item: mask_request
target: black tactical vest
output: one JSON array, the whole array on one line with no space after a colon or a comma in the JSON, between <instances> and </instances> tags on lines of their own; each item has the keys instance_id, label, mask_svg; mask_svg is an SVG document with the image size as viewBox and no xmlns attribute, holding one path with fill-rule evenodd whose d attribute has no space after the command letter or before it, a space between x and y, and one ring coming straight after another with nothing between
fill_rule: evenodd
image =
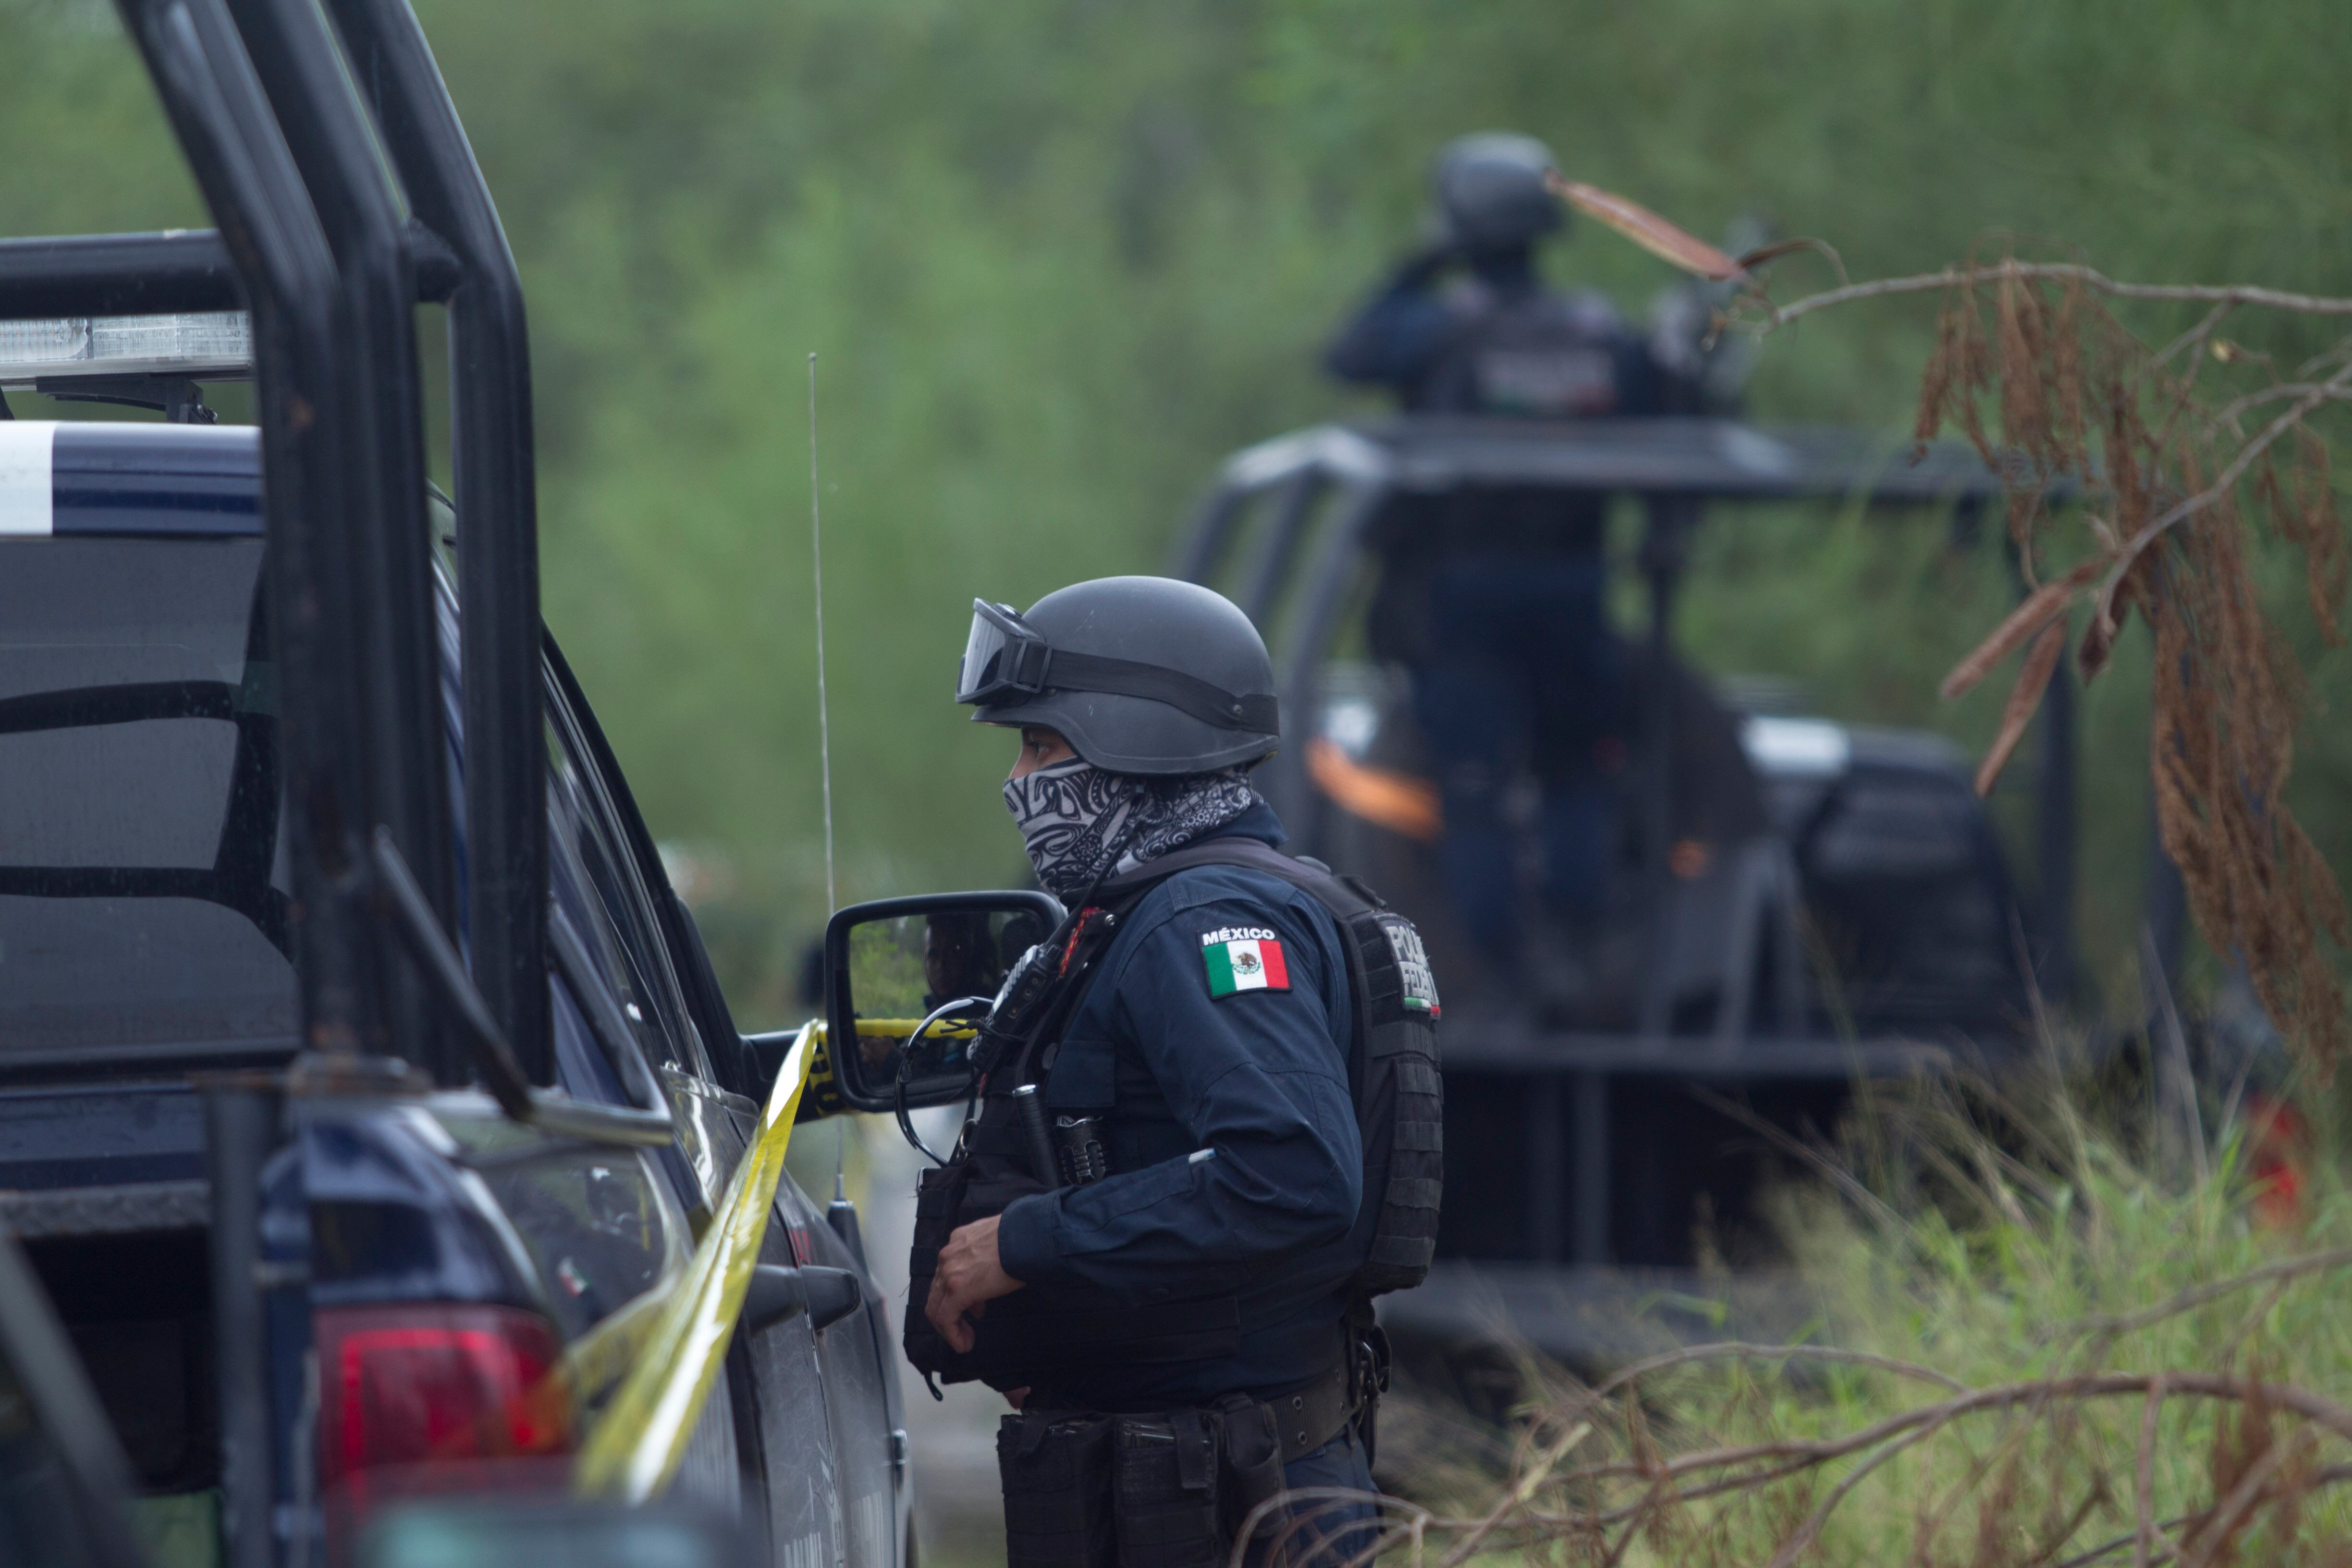
<instances>
[{"instance_id":1,"label":"black tactical vest","mask_svg":"<svg viewBox=\"0 0 2352 1568\"><path fill-rule=\"evenodd\" d=\"M980 1110L949 1162L920 1177L903 1344L913 1366L950 1383L977 1379L1002 1389L1051 1384L1102 1363L1168 1363L1219 1359L1237 1351L1239 1304L1230 1292L1139 1305L1091 1286L1020 1292L992 1301L974 1324L974 1351L955 1352L923 1315L940 1251L955 1228L1000 1213L1014 1200L1063 1184L1059 1172L1049 1182L1016 1089L1047 1076L1048 1048L1075 1012L1100 959L1141 899L1168 876L1202 865L1234 865L1270 874L1315 896L1339 923L1348 957L1350 1007L1349 1077L1363 1152L1363 1204L1380 1205L1365 1258L1348 1283L1360 1310L1374 1296L1422 1283L1433 1253L1441 1196L1443 1098L1434 1037L1439 998L1418 931L1364 887L1238 836L1179 848L1100 887L1095 899L1057 933L1054 989L1035 1005L1035 1025L987 1064Z\"/></svg>"},{"instance_id":2,"label":"black tactical vest","mask_svg":"<svg viewBox=\"0 0 2352 1568\"><path fill-rule=\"evenodd\" d=\"M1506 295L1473 279L1447 300L1456 319L1444 353L1430 374L1422 402L1429 411L1556 419L1605 416L1624 412L1618 356L1624 330L1612 307L1597 295L1532 289Z\"/></svg>"}]
</instances>

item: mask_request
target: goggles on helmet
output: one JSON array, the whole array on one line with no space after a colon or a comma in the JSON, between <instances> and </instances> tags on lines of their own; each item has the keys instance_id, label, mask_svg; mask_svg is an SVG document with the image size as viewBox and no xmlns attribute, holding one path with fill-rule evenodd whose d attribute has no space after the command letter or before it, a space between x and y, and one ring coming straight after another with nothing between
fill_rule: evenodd
<instances>
[{"instance_id":1,"label":"goggles on helmet","mask_svg":"<svg viewBox=\"0 0 2352 1568\"><path fill-rule=\"evenodd\" d=\"M1269 734L1279 733L1277 700L1270 694L1236 695L1183 672L1130 660L1055 648L1011 606L974 599L971 626L959 670L956 701L967 704L992 704L1039 694L1050 689L1131 696L1161 702L1216 728Z\"/></svg>"},{"instance_id":2,"label":"goggles on helmet","mask_svg":"<svg viewBox=\"0 0 2352 1568\"><path fill-rule=\"evenodd\" d=\"M1050 649L1044 637L1024 624L1013 607L974 599L971 629L960 669L956 700L961 703L985 703L1017 695L1034 695L1043 690Z\"/></svg>"}]
</instances>

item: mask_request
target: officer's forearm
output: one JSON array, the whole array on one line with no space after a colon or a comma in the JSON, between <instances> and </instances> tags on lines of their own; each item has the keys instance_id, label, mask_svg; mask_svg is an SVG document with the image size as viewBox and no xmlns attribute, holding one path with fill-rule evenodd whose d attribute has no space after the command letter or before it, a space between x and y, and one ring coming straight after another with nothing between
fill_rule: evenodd
<instances>
[{"instance_id":1,"label":"officer's forearm","mask_svg":"<svg viewBox=\"0 0 2352 1568\"><path fill-rule=\"evenodd\" d=\"M1038 1194L1016 1200L1002 1213L996 1239L1000 1262L1006 1272L1033 1284L1055 1285L1071 1283L1075 1278L1063 1269L1057 1236L1059 1215L1053 1194Z\"/></svg>"},{"instance_id":2,"label":"officer's forearm","mask_svg":"<svg viewBox=\"0 0 2352 1568\"><path fill-rule=\"evenodd\" d=\"M1360 312L1326 349L1325 365L1332 374L1348 381L1404 384L1424 373L1442 342L1445 328L1445 313L1425 280L1401 276Z\"/></svg>"},{"instance_id":3,"label":"officer's forearm","mask_svg":"<svg viewBox=\"0 0 2352 1568\"><path fill-rule=\"evenodd\" d=\"M1005 1269L1035 1284L1091 1284L1136 1299L1232 1288L1271 1261L1340 1238L1354 1222L1360 1195L1360 1154L1302 1139L1303 1148L1282 1143L1202 1153L1111 1178L1088 1187L1024 1198L1005 1209L997 1241Z\"/></svg>"}]
</instances>

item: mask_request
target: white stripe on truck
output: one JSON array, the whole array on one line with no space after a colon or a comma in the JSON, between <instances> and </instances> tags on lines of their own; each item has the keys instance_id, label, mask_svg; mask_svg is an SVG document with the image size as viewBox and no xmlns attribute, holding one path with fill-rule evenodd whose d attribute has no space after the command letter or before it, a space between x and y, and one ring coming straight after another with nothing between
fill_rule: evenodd
<instances>
[{"instance_id":1,"label":"white stripe on truck","mask_svg":"<svg viewBox=\"0 0 2352 1568\"><path fill-rule=\"evenodd\" d=\"M0 421L0 536L47 536L53 531L52 452L56 426L53 421Z\"/></svg>"}]
</instances>

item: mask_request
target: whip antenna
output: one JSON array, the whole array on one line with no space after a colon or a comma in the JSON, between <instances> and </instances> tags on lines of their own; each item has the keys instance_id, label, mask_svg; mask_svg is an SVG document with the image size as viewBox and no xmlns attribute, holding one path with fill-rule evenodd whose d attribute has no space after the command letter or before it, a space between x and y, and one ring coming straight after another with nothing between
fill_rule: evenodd
<instances>
[{"instance_id":1,"label":"whip antenna","mask_svg":"<svg viewBox=\"0 0 2352 1568\"><path fill-rule=\"evenodd\" d=\"M825 871L828 917L838 908L835 878L835 858L824 628L821 518L819 496L816 383L817 354L813 350L808 355L812 544L814 570L815 645Z\"/></svg>"}]
</instances>

